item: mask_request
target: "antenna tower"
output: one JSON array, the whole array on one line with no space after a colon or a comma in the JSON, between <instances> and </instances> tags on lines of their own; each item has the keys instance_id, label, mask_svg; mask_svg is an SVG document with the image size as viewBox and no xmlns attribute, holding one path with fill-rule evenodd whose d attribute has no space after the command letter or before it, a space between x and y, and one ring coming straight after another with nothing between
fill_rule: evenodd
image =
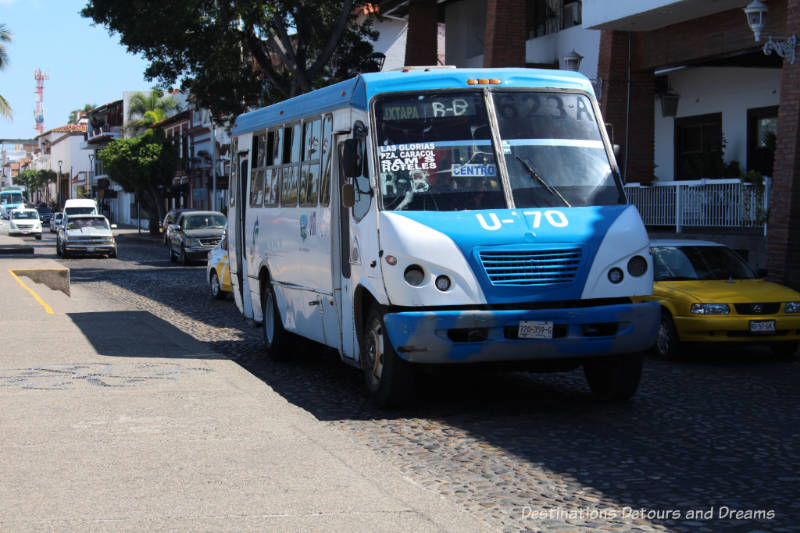
<instances>
[{"instance_id":1,"label":"antenna tower","mask_svg":"<svg viewBox=\"0 0 800 533\"><path fill-rule=\"evenodd\" d=\"M35 128L41 135L44 131L44 116L43 101L44 81L50 79L46 72L40 69L34 71L34 75L36 82L36 90L37 98L34 112Z\"/></svg>"}]
</instances>

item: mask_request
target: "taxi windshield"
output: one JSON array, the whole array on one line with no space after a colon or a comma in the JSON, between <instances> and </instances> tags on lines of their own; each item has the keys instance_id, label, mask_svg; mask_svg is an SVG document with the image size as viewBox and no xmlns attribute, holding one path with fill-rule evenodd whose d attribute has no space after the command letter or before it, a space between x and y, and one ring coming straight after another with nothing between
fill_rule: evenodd
<instances>
[{"instance_id":1,"label":"taxi windshield","mask_svg":"<svg viewBox=\"0 0 800 533\"><path fill-rule=\"evenodd\" d=\"M659 246L652 249L654 264L654 281L718 280L741 279L756 279L756 275L750 266L731 250L725 246Z\"/></svg>"}]
</instances>

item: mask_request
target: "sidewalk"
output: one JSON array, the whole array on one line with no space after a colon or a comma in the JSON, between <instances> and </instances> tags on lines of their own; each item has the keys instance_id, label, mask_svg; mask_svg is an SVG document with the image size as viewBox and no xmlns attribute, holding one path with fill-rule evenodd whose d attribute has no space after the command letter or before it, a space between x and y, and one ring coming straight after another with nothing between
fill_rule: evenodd
<instances>
[{"instance_id":1,"label":"sidewalk","mask_svg":"<svg viewBox=\"0 0 800 533\"><path fill-rule=\"evenodd\" d=\"M292 531L485 531L488 527L435 494L412 483L367 450L294 405L233 362L208 350L203 344L147 312L119 308L74 284L69 297L23 277L18 278L52 309L52 315L9 273L9 269L61 266L54 260L0 256L0 406L0 530L21 531L127 530ZM0 244L10 238L0 235Z\"/></svg>"}]
</instances>

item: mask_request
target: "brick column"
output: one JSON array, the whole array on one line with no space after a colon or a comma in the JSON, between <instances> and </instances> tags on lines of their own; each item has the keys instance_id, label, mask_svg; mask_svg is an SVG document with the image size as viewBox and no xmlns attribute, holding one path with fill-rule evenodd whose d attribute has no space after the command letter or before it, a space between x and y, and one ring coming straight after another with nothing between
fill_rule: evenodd
<instances>
[{"instance_id":1,"label":"brick column","mask_svg":"<svg viewBox=\"0 0 800 533\"><path fill-rule=\"evenodd\" d=\"M526 32L526 0L488 0L485 33L483 67L524 67L526 62L525 49L527 37Z\"/></svg>"},{"instance_id":2,"label":"brick column","mask_svg":"<svg viewBox=\"0 0 800 533\"><path fill-rule=\"evenodd\" d=\"M406 43L405 66L437 65L437 53L438 38L437 23L437 6L435 1L423 0L409 0L409 19Z\"/></svg>"},{"instance_id":3,"label":"brick column","mask_svg":"<svg viewBox=\"0 0 800 533\"><path fill-rule=\"evenodd\" d=\"M786 284L796 289L800 289L800 130L797 125L800 121L800 62L792 64L784 60L782 68L781 93L779 108L777 138L769 216L767 247L767 267L770 279ZM800 34L800 0L787 0L786 24L783 35Z\"/></svg>"},{"instance_id":4,"label":"brick column","mask_svg":"<svg viewBox=\"0 0 800 533\"><path fill-rule=\"evenodd\" d=\"M603 81L600 105L605 123L610 123L609 134L613 133L612 143L620 145L620 151L617 160L620 170L626 181L648 183L654 179L654 75L652 70L630 72L630 103L628 102L629 94L628 73L629 37L627 32L603 30L601 34L598 62L598 75ZM630 44L636 47L635 33Z\"/></svg>"}]
</instances>

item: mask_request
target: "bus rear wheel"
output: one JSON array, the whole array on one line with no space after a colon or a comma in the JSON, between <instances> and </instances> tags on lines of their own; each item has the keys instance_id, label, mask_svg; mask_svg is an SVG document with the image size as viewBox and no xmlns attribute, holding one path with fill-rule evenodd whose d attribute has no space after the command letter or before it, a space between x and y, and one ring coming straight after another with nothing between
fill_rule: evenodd
<instances>
[{"instance_id":1,"label":"bus rear wheel","mask_svg":"<svg viewBox=\"0 0 800 533\"><path fill-rule=\"evenodd\" d=\"M362 334L360 359L366 387L370 395L379 407L388 408L413 405L414 377L412 365L399 357L394 350L385 330L382 313L377 309L373 308L370 312Z\"/></svg>"},{"instance_id":2,"label":"bus rear wheel","mask_svg":"<svg viewBox=\"0 0 800 533\"><path fill-rule=\"evenodd\" d=\"M270 359L276 361L285 360L290 357L290 333L285 330L282 324L273 289L271 285L268 281L262 297L262 331L263 339L267 355Z\"/></svg>"},{"instance_id":3,"label":"bus rear wheel","mask_svg":"<svg viewBox=\"0 0 800 533\"><path fill-rule=\"evenodd\" d=\"M599 399L605 401L624 401L630 399L636 392L641 378L643 359L641 353L635 353L616 356L591 359L584 362L584 373L589 386L593 394Z\"/></svg>"}]
</instances>

